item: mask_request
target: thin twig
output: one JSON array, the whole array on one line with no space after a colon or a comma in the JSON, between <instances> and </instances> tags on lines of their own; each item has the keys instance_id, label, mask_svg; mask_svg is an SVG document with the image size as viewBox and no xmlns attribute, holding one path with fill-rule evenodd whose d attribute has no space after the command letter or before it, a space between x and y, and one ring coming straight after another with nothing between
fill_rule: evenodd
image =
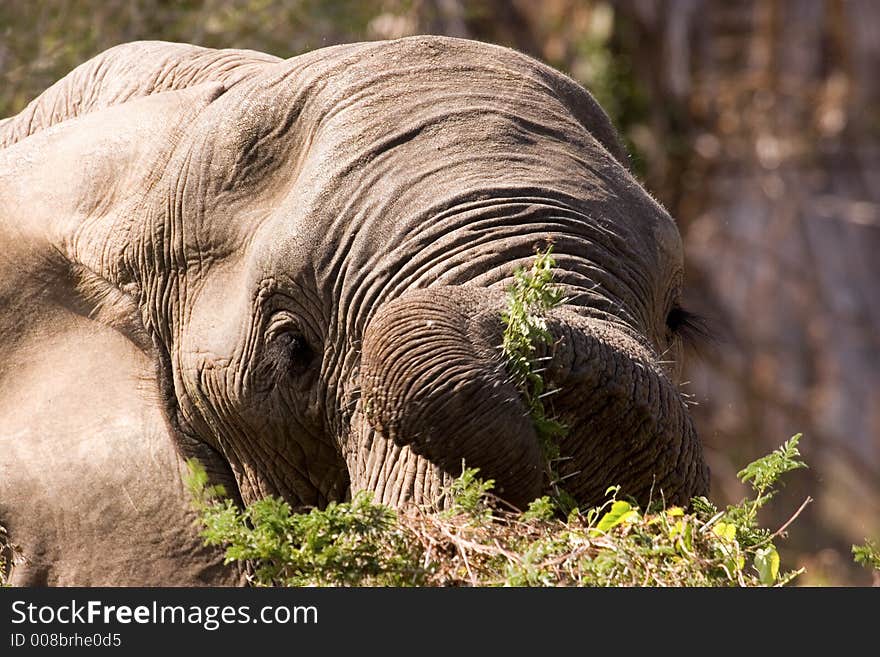
<instances>
[{"instance_id":1,"label":"thin twig","mask_svg":"<svg viewBox=\"0 0 880 657\"><path fill-rule=\"evenodd\" d=\"M716 522L725 515L726 511L719 511L706 522L701 529L701 532L704 533Z\"/></svg>"},{"instance_id":2,"label":"thin twig","mask_svg":"<svg viewBox=\"0 0 880 657\"><path fill-rule=\"evenodd\" d=\"M762 541L758 543L755 547L759 547L769 542L773 539L781 535L794 521L798 517L808 504L814 501L809 495L804 501L797 510L778 530Z\"/></svg>"}]
</instances>

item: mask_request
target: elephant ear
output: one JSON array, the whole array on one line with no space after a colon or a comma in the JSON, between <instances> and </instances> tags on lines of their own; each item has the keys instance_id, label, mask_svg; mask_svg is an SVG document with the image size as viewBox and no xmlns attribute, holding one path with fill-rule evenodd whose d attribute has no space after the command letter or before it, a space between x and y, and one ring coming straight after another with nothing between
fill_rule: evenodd
<instances>
[{"instance_id":1,"label":"elephant ear","mask_svg":"<svg viewBox=\"0 0 880 657\"><path fill-rule=\"evenodd\" d=\"M0 121L0 148L11 145L42 130L67 120L153 94L184 89L208 83L218 83L228 89L260 68L282 61L275 56L248 50L219 50L178 43L155 41L139 41L114 46L80 65L41 94L15 116Z\"/></svg>"},{"instance_id":2,"label":"elephant ear","mask_svg":"<svg viewBox=\"0 0 880 657\"><path fill-rule=\"evenodd\" d=\"M157 94L87 114L51 127L0 151L0 219L3 231L0 239L13 239L20 248L27 244L32 250L30 267L38 266L32 257L39 252L44 264L60 255L64 264L122 287L126 282L118 280L129 239L143 238L148 220L145 199L149 192L160 180L176 148L187 137L187 128L203 110L226 91L222 84L210 83L183 90ZM89 286L84 285L80 290L87 293Z\"/></svg>"},{"instance_id":3,"label":"elephant ear","mask_svg":"<svg viewBox=\"0 0 880 657\"><path fill-rule=\"evenodd\" d=\"M124 274L126 259L141 257L130 248L134 238L150 230L148 197L195 117L225 91L221 84L208 84L153 95L89 113L42 130L0 151L0 518L30 563L19 569L18 583L63 583L72 584L175 581L191 583L205 581L220 560L206 554L194 529L188 500L182 484L178 437L168 420L151 340L147 336L138 306L137 282ZM53 579L53 571L78 573L75 579Z\"/></svg>"}]
</instances>

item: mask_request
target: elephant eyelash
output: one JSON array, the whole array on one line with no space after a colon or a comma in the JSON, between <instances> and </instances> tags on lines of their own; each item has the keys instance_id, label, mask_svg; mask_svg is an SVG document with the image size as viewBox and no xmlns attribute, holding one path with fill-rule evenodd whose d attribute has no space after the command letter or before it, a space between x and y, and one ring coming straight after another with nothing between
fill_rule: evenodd
<instances>
[{"instance_id":1,"label":"elephant eyelash","mask_svg":"<svg viewBox=\"0 0 880 657\"><path fill-rule=\"evenodd\" d=\"M272 362L283 365L283 369L292 374L297 374L308 368L313 358L314 353L308 343L302 335L294 331L286 331L273 336L267 351Z\"/></svg>"},{"instance_id":2,"label":"elephant eyelash","mask_svg":"<svg viewBox=\"0 0 880 657\"><path fill-rule=\"evenodd\" d=\"M666 320L667 326L675 335L680 336L685 343L691 346L697 346L703 343L712 341L712 336L707 318L687 310L681 306L675 305L670 311Z\"/></svg>"},{"instance_id":3,"label":"elephant eyelash","mask_svg":"<svg viewBox=\"0 0 880 657\"><path fill-rule=\"evenodd\" d=\"M273 335L266 345L259 363L255 370L254 378L258 388L265 391L279 385L283 385L291 377L297 377L306 373L313 364L314 352L302 336L293 331L285 331Z\"/></svg>"}]
</instances>

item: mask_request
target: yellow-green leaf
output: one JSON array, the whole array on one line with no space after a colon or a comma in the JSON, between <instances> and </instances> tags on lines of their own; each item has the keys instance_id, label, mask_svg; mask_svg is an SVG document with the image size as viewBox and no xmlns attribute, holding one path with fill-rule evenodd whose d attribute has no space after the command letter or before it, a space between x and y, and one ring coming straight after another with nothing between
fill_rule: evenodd
<instances>
[{"instance_id":1,"label":"yellow-green leaf","mask_svg":"<svg viewBox=\"0 0 880 657\"><path fill-rule=\"evenodd\" d=\"M766 586L771 586L776 582L778 575L780 560L778 553L773 545L756 550L754 561L755 568L758 571L760 582Z\"/></svg>"},{"instance_id":2,"label":"yellow-green leaf","mask_svg":"<svg viewBox=\"0 0 880 657\"><path fill-rule=\"evenodd\" d=\"M736 526L730 523L718 522L712 529L713 533L717 536L728 541L733 541L736 537Z\"/></svg>"},{"instance_id":3,"label":"yellow-green leaf","mask_svg":"<svg viewBox=\"0 0 880 657\"><path fill-rule=\"evenodd\" d=\"M687 554L691 553L693 549L693 525L682 519L678 521L682 526L681 536L677 542L679 547Z\"/></svg>"},{"instance_id":4,"label":"yellow-green leaf","mask_svg":"<svg viewBox=\"0 0 880 657\"><path fill-rule=\"evenodd\" d=\"M638 512L626 501L619 500L614 502L611 508L600 520L596 528L599 532L606 532L612 528L623 523L630 522L638 517Z\"/></svg>"}]
</instances>

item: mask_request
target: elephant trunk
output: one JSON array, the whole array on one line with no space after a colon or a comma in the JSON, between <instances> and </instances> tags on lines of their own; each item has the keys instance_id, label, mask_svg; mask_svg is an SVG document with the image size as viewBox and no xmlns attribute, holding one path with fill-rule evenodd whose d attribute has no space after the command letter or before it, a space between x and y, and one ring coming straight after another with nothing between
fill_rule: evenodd
<instances>
[{"instance_id":1,"label":"elephant trunk","mask_svg":"<svg viewBox=\"0 0 880 657\"><path fill-rule=\"evenodd\" d=\"M520 508L545 491L546 458L521 394L506 367L501 350L503 295L486 289L447 287L412 291L382 306L366 328L361 361L361 448L368 442L371 464L352 479L353 487L395 491L381 496L389 503L400 503L406 497L426 502L440 479L457 475L463 465L480 468L481 477L495 479L495 492ZM620 325L587 316L582 310L568 307L553 310L546 323L554 339L543 375L549 387L559 390L546 405L568 428L558 442L561 459L554 466L568 491L582 504L600 503L608 486L617 484L644 503L654 494L676 503L687 503L692 496L707 492L708 476L697 437L681 397L651 350ZM418 472L416 488L388 482L391 467L403 478ZM401 462L393 466L383 461L382 455Z\"/></svg>"},{"instance_id":2,"label":"elephant trunk","mask_svg":"<svg viewBox=\"0 0 880 657\"><path fill-rule=\"evenodd\" d=\"M361 369L362 411L372 429L385 438L427 460L442 472L458 474L463 466L479 468L482 477L495 479L495 492L520 507L541 494L544 460L529 414L505 367L500 351L501 315L496 309L486 310L484 297L467 288L447 288L442 295L433 290L415 291L383 306L370 324L364 337Z\"/></svg>"},{"instance_id":3,"label":"elephant trunk","mask_svg":"<svg viewBox=\"0 0 880 657\"><path fill-rule=\"evenodd\" d=\"M544 375L560 390L553 403L567 426L567 433L559 439L561 459L558 470L567 491L582 503L594 504L602 501L608 485L620 485L623 492L645 504L662 496L670 503L687 505L694 496L708 494L709 474L703 458L701 445L683 398L654 353L620 325L585 316L569 308L555 312L548 322L548 328L555 338L554 354Z\"/></svg>"}]
</instances>

